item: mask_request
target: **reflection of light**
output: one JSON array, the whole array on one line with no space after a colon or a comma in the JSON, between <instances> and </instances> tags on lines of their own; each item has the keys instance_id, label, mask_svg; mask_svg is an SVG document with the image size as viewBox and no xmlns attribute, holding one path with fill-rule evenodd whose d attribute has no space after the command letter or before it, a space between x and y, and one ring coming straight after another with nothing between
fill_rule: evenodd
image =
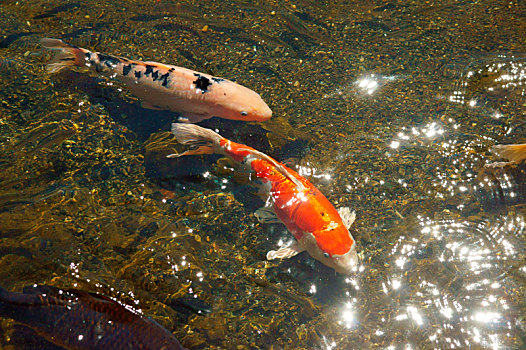
<instances>
[{"instance_id":1,"label":"reflection of light","mask_svg":"<svg viewBox=\"0 0 526 350\"><path fill-rule=\"evenodd\" d=\"M327 346L326 350L331 350L336 347L336 342L333 341L331 344L327 344Z\"/></svg>"},{"instance_id":2,"label":"reflection of light","mask_svg":"<svg viewBox=\"0 0 526 350\"><path fill-rule=\"evenodd\" d=\"M390 145L391 148L395 149L399 147L400 146L400 142L396 141L392 141Z\"/></svg>"},{"instance_id":3,"label":"reflection of light","mask_svg":"<svg viewBox=\"0 0 526 350\"><path fill-rule=\"evenodd\" d=\"M363 90L365 90L368 94L372 94L378 87L378 82L375 80L374 75L369 76L371 77L361 79L357 81L358 87L359 87Z\"/></svg>"},{"instance_id":4,"label":"reflection of light","mask_svg":"<svg viewBox=\"0 0 526 350\"><path fill-rule=\"evenodd\" d=\"M453 311L451 308L447 307L442 309L441 308L440 313L442 313L447 319L448 317L448 319L452 317Z\"/></svg>"},{"instance_id":5,"label":"reflection of light","mask_svg":"<svg viewBox=\"0 0 526 350\"><path fill-rule=\"evenodd\" d=\"M406 314L402 314L398 315L394 318L398 321L404 320L408 319L408 315Z\"/></svg>"},{"instance_id":6,"label":"reflection of light","mask_svg":"<svg viewBox=\"0 0 526 350\"><path fill-rule=\"evenodd\" d=\"M318 291L317 290L316 285L312 284L310 288L309 293L314 294Z\"/></svg>"},{"instance_id":7,"label":"reflection of light","mask_svg":"<svg viewBox=\"0 0 526 350\"><path fill-rule=\"evenodd\" d=\"M308 177L321 178L327 180L329 180L333 177L329 174L321 174L317 173L317 169L313 167L301 166L297 166L297 171L300 175L304 177Z\"/></svg>"},{"instance_id":8,"label":"reflection of light","mask_svg":"<svg viewBox=\"0 0 526 350\"><path fill-rule=\"evenodd\" d=\"M400 77L394 76L387 76L371 74L358 80L354 83L358 86L358 88L370 95L374 93L380 87L390 82L397 80Z\"/></svg>"},{"instance_id":9,"label":"reflection of light","mask_svg":"<svg viewBox=\"0 0 526 350\"><path fill-rule=\"evenodd\" d=\"M413 320L418 324L416 325L422 325L423 323L423 321L422 316L421 316L415 306L408 306L407 308L408 312L411 316Z\"/></svg>"},{"instance_id":10,"label":"reflection of light","mask_svg":"<svg viewBox=\"0 0 526 350\"><path fill-rule=\"evenodd\" d=\"M392 280L392 286L394 290L395 288L395 290L400 288L401 284L401 282L397 280Z\"/></svg>"},{"instance_id":11,"label":"reflection of light","mask_svg":"<svg viewBox=\"0 0 526 350\"><path fill-rule=\"evenodd\" d=\"M343 320L348 323L351 323L354 319L354 315L352 311L348 310L346 310L342 315Z\"/></svg>"},{"instance_id":12,"label":"reflection of light","mask_svg":"<svg viewBox=\"0 0 526 350\"><path fill-rule=\"evenodd\" d=\"M397 259L396 258L395 264L396 262L396 265L402 269L403 269L406 259L402 257L401 257Z\"/></svg>"},{"instance_id":13,"label":"reflection of light","mask_svg":"<svg viewBox=\"0 0 526 350\"><path fill-rule=\"evenodd\" d=\"M390 146L391 148L395 149L399 148L402 143L408 143L403 141L409 141L412 139L420 144L420 140L423 138L432 139L445 133L445 131L440 124L436 122L432 122L420 128L416 127L411 127L411 133L407 134L403 132L398 132L395 139L391 141ZM403 127L402 130L407 130L409 127ZM444 144L443 147L447 147Z\"/></svg>"},{"instance_id":14,"label":"reflection of light","mask_svg":"<svg viewBox=\"0 0 526 350\"><path fill-rule=\"evenodd\" d=\"M472 317L475 321L484 323L495 322L501 317L499 313L495 312L478 312Z\"/></svg>"}]
</instances>

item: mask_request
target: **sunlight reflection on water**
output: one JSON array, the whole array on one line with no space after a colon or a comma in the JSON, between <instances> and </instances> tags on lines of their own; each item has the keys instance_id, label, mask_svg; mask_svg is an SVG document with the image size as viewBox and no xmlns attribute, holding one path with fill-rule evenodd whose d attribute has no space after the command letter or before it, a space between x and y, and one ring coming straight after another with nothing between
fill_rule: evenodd
<instances>
[{"instance_id":1,"label":"sunlight reflection on water","mask_svg":"<svg viewBox=\"0 0 526 350\"><path fill-rule=\"evenodd\" d=\"M524 255L524 249L512 238L524 235L525 229L524 217L519 216L500 217L493 221L445 220L437 220L423 217L419 218L419 229L400 237L391 250L389 268L390 274L386 282L381 283L383 292L391 298L391 319L381 319L384 323L376 333L382 335L396 327L395 323L404 323L410 333L420 333L427 338L431 346L454 348L479 345L494 347L498 345L520 321L516 306L509 299L503 284L510 286L514 282L505 275L509 266L502 261L519 261Z\"/></svg>"}]
</instances>

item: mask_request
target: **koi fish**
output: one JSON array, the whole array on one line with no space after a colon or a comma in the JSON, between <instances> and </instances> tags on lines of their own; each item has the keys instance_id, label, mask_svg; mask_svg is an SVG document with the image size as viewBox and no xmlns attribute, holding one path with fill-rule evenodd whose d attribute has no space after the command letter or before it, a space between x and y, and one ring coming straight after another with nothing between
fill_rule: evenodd
<instances>
[{"instance_id":1,"label":"koi fish","mask_svg":"<svg viewBox=\"0 0 526 350\"><path fill-rule=\"evenodd\" d=\"M497 145L493 146L490 151L495 155L501 158L507 159L509 163L504 164L515 163L519 163L526 160L526 143L524 144L519 144Z\"/></svg>"},{"instance_id":2,"label":"koi fish","mask_svg":"<svg viewBox=\"0 0 526 350\"><path fill-rule=\"evenodd\" d=\"M256 217L263 222L282 222L297 240L290 247L282 247L275 251L267 252L267 259L288 258L306 250L311 256L340 273L349 274L358 263L355 242L348 229L355 219L355 215L347 208L337 211L323 194L306 179L293 170L263 153L245 145L233 142L210 130L196 125L172 123L172 132L180 143L198 147L176 155L169 155L170 158L186 155L211 154L213 153L225 155L251 169L262 182L267 186L271 200L271 206L260 209L256 212Z\"/></svg>"},{"instance_id":3,"label":"koi fish","mask_svg":"<svg viewBox=\"0 0 526 350\"><path fill-rule=\"evenodd\" d=\"M264 121L271 118L272 111L257 93L245 87L226 79L216 77L181 67L154 62L145 62L94 52L68 44L58 39L43 38L40 42L43 47L57 51L54 58L47 66L48 71L53 73L70 66L87 66L122 82L129 88L132 93L141 99L143 108L174 111L181 114L180 121L192 123L216 116L227 119L247 121Z\"/></svg>"},{"instance_id":4,"label":"koi fish","mask_svg":"<svg viewBox=\"0 0 526 350\"><path fill-rule=\"evenodd\" d=\"M181 350L186 350L171 333L154 321L134 313L115 301L103 295L72 289L63 290L50 286L42 285L23 288L23 293L10 292L0 287L0 316L11 318L33 329L39 334L51 342L67 349L83 350L96 349L109 349L122 350L126 349Z\"/></svg>"}]
</instances>

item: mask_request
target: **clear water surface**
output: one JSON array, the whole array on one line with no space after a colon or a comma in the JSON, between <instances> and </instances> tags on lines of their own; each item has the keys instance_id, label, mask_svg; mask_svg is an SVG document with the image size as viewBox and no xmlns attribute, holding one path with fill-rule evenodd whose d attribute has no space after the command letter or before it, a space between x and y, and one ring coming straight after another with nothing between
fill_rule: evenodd
<instances>
[{"instance_id":1,"label":"clear water surface","mask_svg":"<svg viewBox=\"0 0 526 350\"><path fill-rule=\"evenodd\" d=\"M0 286L16 291L35 282L105 293L157 320L190 349L518 349L526 347L525 164L480 176L483 165L496 161L488 150L493 144L526 143L526 2L517 0L357 1L79 1L6 1L0 2ZM266 252L293 239L281 224L260 225L252 214L262 203L244 174L220 157L165 159L165 155L181 149L168 132L175 113L143 109L139 102L116 82L81 69L49 74L44 67L49 56L37 45L41 37L57 37L81 47L125 57L170 63L232 79L260 93L274 111L274 118L264 123L240 123L215 118L201 123L236 141L245 143L291 165L312 181L336 207L347 206L356 211L357 219L352 229L362 261L353 276L340 276L303 253L287 261L265 261ZM7 319L0 319L0 341L4 349L54 348L50 344Z\"/></svg>"}]
</instances>

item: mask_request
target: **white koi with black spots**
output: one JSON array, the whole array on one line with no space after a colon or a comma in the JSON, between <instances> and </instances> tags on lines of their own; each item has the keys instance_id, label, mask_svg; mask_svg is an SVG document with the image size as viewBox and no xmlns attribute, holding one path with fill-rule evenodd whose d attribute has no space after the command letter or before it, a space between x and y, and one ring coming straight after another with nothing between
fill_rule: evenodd
<instances>
[{"instance_id":1,"label":"white koi with black spots","mask_svg":"<svg viewBox=\"0 0 526 350\"><path fill-rule=\"evenodd\" d=\"M146 62L128 59L91 51L68 44L58 39L43 38L40 42L43 47L57 51L56 55L48 65L48 71L55 72L69 66L88 66L99 72L116 78L124 83L132 93L141 99L143 107L153 109L169 110L181 114L181 121L193 123L215 116L227 119L249 121L265 121L272 117L272 111L257 93L232 81L191 70L186 68L154 62Z\"/></svg>"}]
</instances>

